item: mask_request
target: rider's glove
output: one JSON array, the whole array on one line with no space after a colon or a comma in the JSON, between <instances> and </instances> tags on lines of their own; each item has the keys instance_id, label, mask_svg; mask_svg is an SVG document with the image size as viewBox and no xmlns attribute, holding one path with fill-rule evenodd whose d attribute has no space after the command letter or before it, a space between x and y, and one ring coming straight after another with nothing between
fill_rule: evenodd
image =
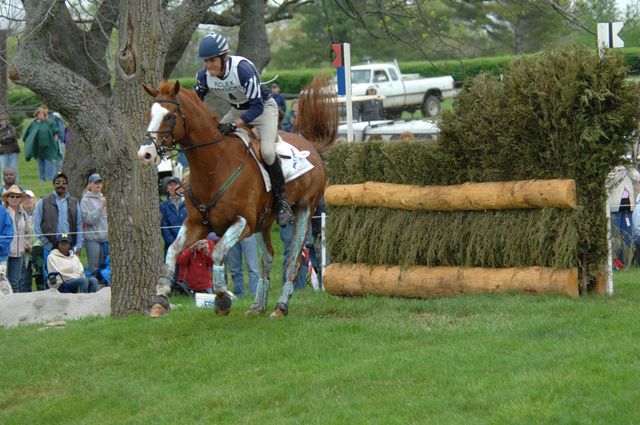
<instances>
[{"instance_id":1,"label":"rider's glove","mask_svg":"<svg viewBox=\"0 0 640 425\"><path fill-rule=\"evenodd\" d=\"M227 135L227 134L235 131L237 127L237 126L235 122L230 122L232 123L221 123L218 125L218 129L223 135Z\"/></svg>"}]
</instances>

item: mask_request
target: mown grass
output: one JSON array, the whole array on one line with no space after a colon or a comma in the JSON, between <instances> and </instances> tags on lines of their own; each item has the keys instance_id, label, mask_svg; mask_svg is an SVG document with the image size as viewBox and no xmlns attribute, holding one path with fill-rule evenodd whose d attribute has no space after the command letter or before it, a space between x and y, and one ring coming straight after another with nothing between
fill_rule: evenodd
<instances>
[{"instance_id":1,"label":"mown grass","mask_svg":"<svg viewBox=\"0 0 640 425\"><path fill-rule=\"evenodd\" d=\"M640 417L640 357L640 328L636 322L640 305L639 270L616 274L616 294L612 297L587 296L577 300L559 296L534 296L517 294L479 295L422 300L375 297L340 298L307 290L294 293L289 317L281 320L242 316L251 301L245 297L234 304L231 316L217 319L212 311L193 307L188 299L178 300L181 306L162 319L153 320L138 316L123 319L91 318L67 323L65 328L40 331L38 324L0 331L0 357L3 363L0 385L0 423L84 424L159 423L174 424L209 423L240 424L257 423L306 424L484 424L636 423Z\"/></svg>"}]
</instances>

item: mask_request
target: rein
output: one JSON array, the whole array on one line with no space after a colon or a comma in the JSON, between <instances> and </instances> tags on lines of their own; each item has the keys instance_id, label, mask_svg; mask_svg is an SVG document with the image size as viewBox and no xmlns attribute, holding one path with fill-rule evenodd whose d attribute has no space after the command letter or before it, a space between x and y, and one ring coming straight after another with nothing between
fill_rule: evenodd
<instances>
[{"instance_id":1,"label":"rein","mask_svg":"<svg viewBox=\"0 0 640 425\"><path fill-rule=\"evenodd\" d=\"M179 113L183 121L185 134L188 134L188 124L186 119L181 110L178 95L176 95L176 99L154 99L151 103L171 103L176 105L176 110L171 117L171 126L169 130L147 131L147 136L144 140L143 145L153 144L157 152L161 157L165 157L169 152L178 150L176 147L176 143L180 143L180 141L175 139L173 133L177 121L176 116ZM161 142L157 143L150 135L151 133L160 134L164 134ZM169 135L175 140L171 148L167 148L165 144Z\"/></svg>"},{"instance_id":2,"label":"rein","mask_svg":"<svg viewBox=\"0 0 640 425\"><path fill-rule=\"evenodd\" d=\"M185 129L185 134L188 134L188 124L186 119L180 108L180 102L178 97L176 94L176 100L170 99L154 99L151 103L170 103L175 104L177 108L172 117L172 124L170 130L156 131L148 131L147 133L165 134L162 140L158 145L151 137L147 138L147 144L153 144L155 147L158 154L164 157L171 151L184 152L201 147L218 143L224 140L224 135L221 136L211 141L197 145L186 147L177 147L177 144L181 144L179 140L175 139L173 133L176 122L175 116L179 113L183 121ZM172 148L167 148L165 145L168 136L174 137L174 142Z\"/></svg>"},{"instance_id":3,"label":"rein","mask_svg":"<svg viewBox=\"0 0 640 425\"><path fill-rule=\"evenodd\" d=\"M200 203L196 198L191 189L191 184L186 184L186 191L192 203L196 208L202 217L202 223L211 230L208 219L209 212L214 208L222 196L239 175L243 168L249 156L249 147L245 145L243 141L237 138L246 148L241 162L232 174L220 188L208 204ZM217 140L212 142L208 142L207 144L218 143L221 140ZM204 145L197 145L192 148L195 148Z\"/></svg>"}]
</instances>

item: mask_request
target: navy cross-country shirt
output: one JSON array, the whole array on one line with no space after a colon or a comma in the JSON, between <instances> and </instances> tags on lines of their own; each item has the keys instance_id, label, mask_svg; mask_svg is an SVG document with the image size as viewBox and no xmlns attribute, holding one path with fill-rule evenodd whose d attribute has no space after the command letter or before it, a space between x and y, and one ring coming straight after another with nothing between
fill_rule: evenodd
<instances>
[{"instance_id":1,"label":"navy cross-country shirt","mask_svg":"<svg viewBox=\"0 0 640 425\"><path fill-rule=\"evenodd\" d=\"M265 86L261 85L260 77L254 65L248 59L238 56L228 56L225 76L221 78L211 76L204 67L197 72L195 91L202 101L210 91L216 96L226 100L236 109L247 111L240 117L245 123L249 123L262 114L264 107L264 101L270 98L270 90Z\"/></svg>"}]
</instances>

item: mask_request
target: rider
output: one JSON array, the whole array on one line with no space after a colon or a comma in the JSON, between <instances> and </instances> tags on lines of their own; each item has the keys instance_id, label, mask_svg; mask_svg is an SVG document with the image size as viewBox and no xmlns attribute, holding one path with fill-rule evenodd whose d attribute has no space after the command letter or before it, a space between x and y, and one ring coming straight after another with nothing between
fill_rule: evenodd
<instances>
[{"instance_id":1,"label":"rider","mask_svg":"<svg viewBox=\"0 0 640 425\"><path fill-rule=\"evenodd\" d=\"M221 120L218 128L223 135L233 132L237 127L251 125L258 129L261 141L261 154L271 179L278 209L277 220L280 226L284 226L292 222L293 214L286 200L285 183L280 161L275 152L278 122L278 107L271 95L268 87L261 85L260 77L254 64L244 57L229 55L229 46L227 40L219 34L208 34L201 41L199 47L199 59L204 60L204 67L197 72L195 91L202 101L209 92L229 102L231 108Z\"/></svg>"}]
</instances>

